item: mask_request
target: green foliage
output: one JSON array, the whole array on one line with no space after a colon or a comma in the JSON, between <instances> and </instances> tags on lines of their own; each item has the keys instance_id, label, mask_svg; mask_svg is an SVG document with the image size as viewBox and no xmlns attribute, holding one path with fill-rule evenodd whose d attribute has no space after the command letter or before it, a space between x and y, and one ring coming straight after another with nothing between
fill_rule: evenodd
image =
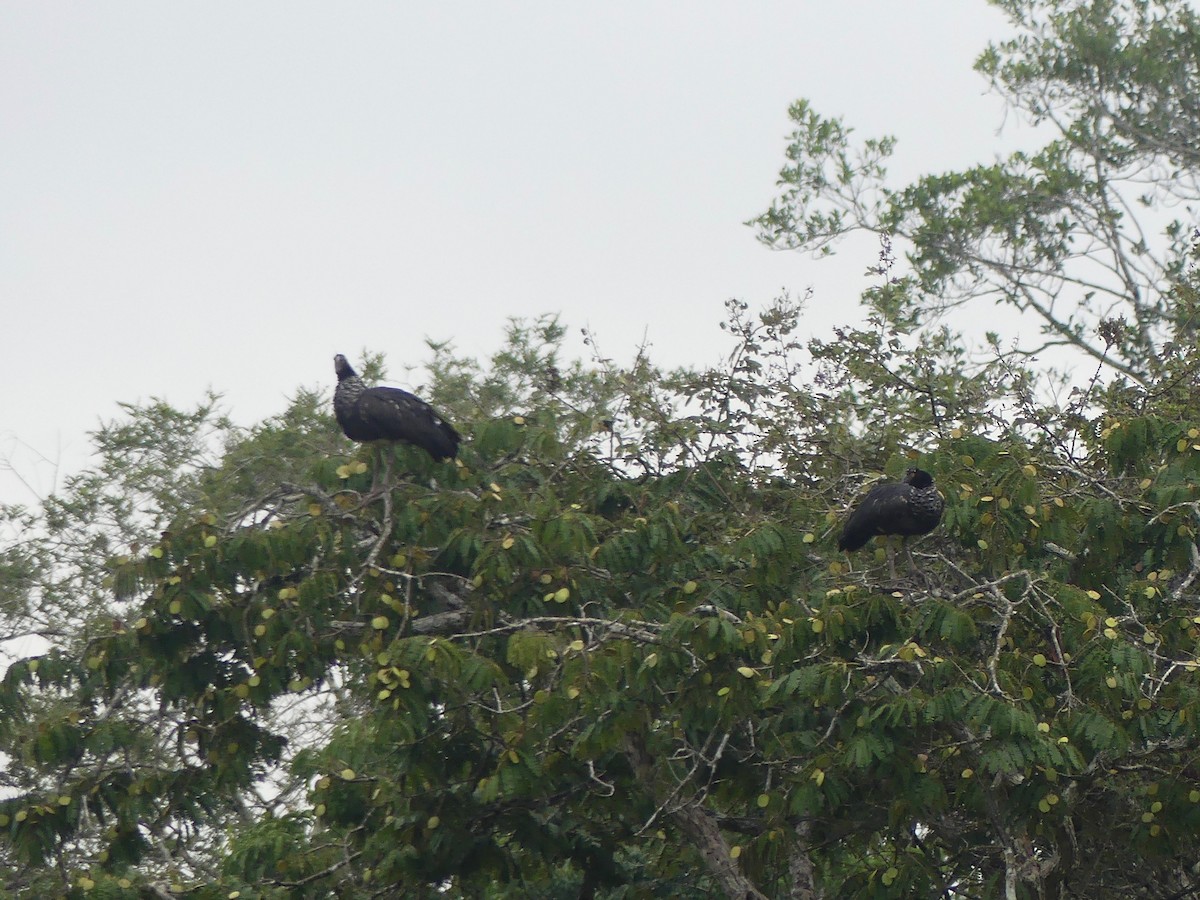
<instances>
[{"instance_id":1,"label":"green foliage","mask_svg":"<svg viewBox=\"0 0 1200 900\"><path fill-rule=\"evenodd\" d=\"M97 463L36 510L0 509L12 541L0 550L0 598L9 634L37 635L42 645L9 662L0 681L0 864L5 892L26 896L810 897L1184 896L1198 889L1190 863L1200 851L1199 686L1200 359L1194 334L1198 276L1180 260L1170 302L1141 322L1168 339L1147 355L1139 333L1102 338L1130 376L1080 383L1061 405L1040 398L1037 373L998 351L982 360L928 314L928 299L953 301L971 267L958 250L1001 244L1050 269L1078 252L1054 219L1066 205L1103 195L1072 145L922 182L907 192L868 194L892 145L882 140L852 156L846 129L798 104L788 197L764 220L780 243L817 247L869 214L914 240L914 273L897 279L886 242L864 324L802 340L802 305L785 297L760 312L729 302L730 360L715 369L661 373L643 351L629 364L564 359L564 329L554 318L512 323L504 346L484 364L434 346L428 394L466 436L458 460L439 464L409 447L356 448L339 435L321 395L301 391L282 414L247 430L228 423L212 398L186 412L152 401L96 432ZM1127 63L1136 77L1165 76L1139 48L1174 46L1191 21L1176 4L1002 3L1050 43L1004 45L979 64L1006 85L1082 85L1091 66ZM933 473L947 503L941 528L910 545L918 564L893 580L880 545L846 558L834 549L843 514L878 476L896 478L914 461ZM1110 22L1134 29L1128 45L1114 43ZM1149 7L1170 11L1159 27L1140 15ZM382 358L367 356L366 377L382 375ZM822 208L834 188L853 204Z\"/></svg>"},{"instance_id":2,"label":"green foliage","mask_svg":"<svg viewBox=\"0 0 1200 900\"><path fill-rule=\"evenodd\" d=\"M302 394L283 416L243 433L220 424L224 457L197 474L191 505L170 515L149 502L139 513L163 527L152 537L124 521L137 546L98 565L44 553L95 509L88 476L55 503L46 541L22 544L28 584L92 583L106 599L69 639L8 667L0 691L10 790L0 805L13 890L61 859L61 890L129 886L276 896L383 891L502 897L519 884L527 896L719 896L748 886L768 897L792 889L803 870L826 896L930 896L951 882L987 892L1012 875L1013 854L1060 860L1046 870L1021 869L1020 884L1069 882L1096 896L1146 883L1189 883L1174 861L1194 853L1200 776L1194 769L1197 690L1196 430L1173 393L1103 391L1094 415L1033 408L1018 376L991 386L955 370L954 340L906 355L907 326L879 317L843 347L813 341L808 361L835 390L804 395L799 379L804 349L791 336L797 312L784 301L755 318L731 304L729 328L740 348L726 370L656 377L648 392L675 396L652 414L626 372L569 367L553 393L479 374L491 395L526 402L461 425L470 436L455 464L397 449L387 489L373 492L372 452L348 448L313 397ZM895 477L917 456L948 499L943 528L918 546L922 569L890 585L866 552L852 570L833 550L835 525L868 460ZM638 406L641 442L596 440L596 421ZM115 498L163 476L149 451L105 489ZM128 432L151 444L162 409L132 409ZM551 350L506 349L491 365L540 367ZM990 410L998 402L1024 403L1035 426L1020 432ZM927 386L918 402L885 390L899 380ZM213 443L206 414L193 420L196 443ZM736 861L732 871L713 866L711 852ZM37 559L58 559L40 582ZM859 422L831 431L851 408ZM945 396L981 398L953 409ZM862 341L882 352L863 363Z\"/></svg>"}]
</instances>

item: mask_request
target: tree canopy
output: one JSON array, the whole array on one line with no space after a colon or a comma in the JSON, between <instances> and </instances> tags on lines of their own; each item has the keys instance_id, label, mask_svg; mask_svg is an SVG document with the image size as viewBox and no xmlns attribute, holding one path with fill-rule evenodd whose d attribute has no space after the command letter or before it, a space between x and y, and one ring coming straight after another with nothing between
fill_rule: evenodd
<instances>
[{"instance_id":1,"label":"tree canopy","mask_svg":"<svg viewBox=\"0 0 1200 900\"><path fill-rule=\"evenodd\" d=\"M988 185L980 170L961 183L953 213L914 194L883 192L872 225L912 242L911 271L898 275L886 241L865 323L824 336L801 335L803 304L784 297L760 310L727 304L728 360L711 368L665 372L640 350L629 364L570 357L557 318L512 323L497 353L482 363L433 346L424 396L464 434L457 461L435 462L418 448L392 446L382 485L374 451L340 435L325 392L299 391L282 413L248 429L233 425L212 396L186 411L158 402L130 406L94 434L97 461L37 508L1 507L0 606L9 661L0 688L0 890L11 896L138 897L886 898L1187 897L1200 893L1200 581L1200 359L1193 318L1200 294L1196 247L1179 250L1129 303L1127 318L1059 312L1073 343L1098 358L1060 399L1044 396L1032 360L997 352L982 360L961 336L926 315L931 301L957 301L969 259L982 266L972 303L1018 290L1014 268L990 264L953 221L1048 272L1069 262L1046 251L1042 175L1021 185L1010 160ZM1025 36L985 53L980 66L1023 98L1042 91L1056 116L1086 94L1088 65L1106 64L1107 140L1168 160L1170 102L1186 108L1186 57L1173 80L1150 71L1154 48L1192 35L1190 12L1176 3L1004 3ZM849 558L835 548L844 513L882 476L895 480L913 463L932 473L947 502L941 528L911 544L918 567L889 578L881 540ZM793 193L763 223L807 249L845 230L847 209L788 206ZM808 145L792 154L809 190L829 198L870 170ZM801 107L798 120L830 148L847 132ZM1060 163L1079 168L1080 147L1063 145ZM1075 182L1078 210L1102 196ZM383 377L382 356L363 367L368 382Z\"/></svg>"}]
</instances>

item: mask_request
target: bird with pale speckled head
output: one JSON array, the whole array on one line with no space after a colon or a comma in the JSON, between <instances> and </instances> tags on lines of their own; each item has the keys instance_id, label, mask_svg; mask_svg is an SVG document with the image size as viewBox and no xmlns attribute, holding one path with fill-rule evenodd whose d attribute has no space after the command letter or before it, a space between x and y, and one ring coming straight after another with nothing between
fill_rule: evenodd
<instances>
[{"instance_id":1,"label":"bird with pale speckled head","mask_svg":"<svg viewBox=\"0 0 1200 900\"><path fill-rule=\"evenodd\" d=\"M347 438L360 442L383 441L402 441L424 449L436 462L452 458L457 454L460 437L456 430L426 402L404 390L386 387L367 387L343 355L337 354L334 359L338 383L334 393L333 403L336 420Z\"/></svg>"}]
</instances>

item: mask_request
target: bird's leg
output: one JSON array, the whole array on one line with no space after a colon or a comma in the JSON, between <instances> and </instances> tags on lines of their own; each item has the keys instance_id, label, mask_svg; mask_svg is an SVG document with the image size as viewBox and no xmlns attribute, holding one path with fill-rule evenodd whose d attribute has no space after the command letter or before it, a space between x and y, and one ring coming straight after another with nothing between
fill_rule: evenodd
<instances>
[{"instance_id":1,"label":"bird's leg","mask_svg":"<svg viewBox=\"0 0 1200 900\"><path fill-rule=\"evenodd\" d=\"M889 576L894 583L897 579L895 567L894 556L894 545L890 536L886 539L887 556L888 560Z\"/></svg>"},{"instance_id":2,"label":"bird's leg","mask_svg":"<svg viewBox=\"0 0 1200 900\"><path fill-rule=\"evenodd\" d=\"M383 459L383 474L384 490L390 494L391 488L391 475L392 447L388 446L386 452L381 449L381 455Z\"/></svg>"},{"instance_id":3,"label":"bird's leg","mask_svg":"<svg viewBox=\"0 0 1200 900\"><path fill-rule=\"evenodd\" d=\"M388 456L380 445L380 441L371 442L372 468L372 484L368 496L368 500L374 497L381 489L381 479L384 490L388 487L390 476L390 461ZM381 467L383 469L382 480L380 471Z\"/></svg>"},{"instance_id":4,"label":"bird's leg","mask_svg":"<svg viewBox=\"0 0 1200 900\"><path fill-rule=\"evenodd\" d=\"M910 572L918 575L928 591L932 589L932 584L929 573L926 569L919 569L916 565L906 538L905 541L905 548L908 558L910 568Z\"/></svg>"},{"instance_id":5,"label":"bird's leg","mask_svg":"<svg viewBox=\"0 0 1200 900\"><path fill-rule=\"evenodd\" d=\"M377 443L371 442L370 447L372 482L367 496L368 500L374 496L377 489L379 473L379 464L380 462Z\"/></svg>"}]
</instances>

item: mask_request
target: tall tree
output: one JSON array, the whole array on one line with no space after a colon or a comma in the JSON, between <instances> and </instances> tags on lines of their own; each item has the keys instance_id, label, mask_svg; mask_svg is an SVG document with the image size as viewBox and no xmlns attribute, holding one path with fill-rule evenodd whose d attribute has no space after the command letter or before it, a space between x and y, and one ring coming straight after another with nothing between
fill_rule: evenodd
<instances>
[{"instance_id":1,"label":"tall tree","mask_svg":"<svg viewBox=\"0 0 1200 900\"><path fill-rule=\"evenodd\" d=\"M190 453L175 457L185 496L141 509L166 527L130 553L116 547L71 561L99 585L96 617L45 653L12 664L0 689L0 741L7 760L0 843L10 892L177 896L416 896L567 897L1166 896L1195 889L1200 773L1196 768L1197 500L1200 436L1195 347L1179 353L1162 385L1095 388L1099 415L1034 406L1017 381L953 374L956 345L903 354L904 332L886 324L799 352L797 307L784 302L756 316L731 303L736 349L723 369L665 376L640 356L630 368L563 361L557 325L518 326L488 367L439 353L432 396L467 434L458 463L435 463L417 449L397 449L386 491L372 492L371 453L346 443L317 399L303 394L284 415L246 432L224 431L224 448L197 473ZM948 496L944 527L917 547L920 570L893 582L868 551L850 568L835 549L838 519L876 468L897 476L915 457ZM983 402L936 409L894 390L896 379L1017 404L1034 427L1017 434ZM178 439L151 426L163 412L151 406L116 428L151 447ZM900 425L881 435L830 426L869 408ZM36 548L59 540L49 531L11 548L8 559L38 573ZM874 340L884 353L867 359L856 348Z\"/></svg>"}]
</instances>

